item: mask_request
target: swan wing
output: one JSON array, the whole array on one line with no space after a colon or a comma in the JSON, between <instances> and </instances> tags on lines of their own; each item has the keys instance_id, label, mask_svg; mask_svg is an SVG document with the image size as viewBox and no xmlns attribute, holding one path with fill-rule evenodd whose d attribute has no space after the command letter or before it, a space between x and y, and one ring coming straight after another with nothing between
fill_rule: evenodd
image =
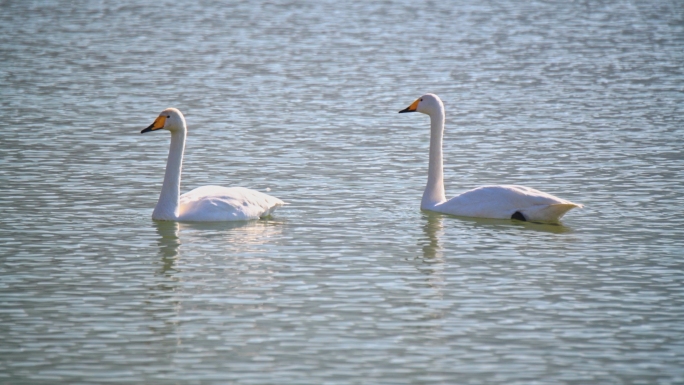
<instances>
[{"instance_id":1,"label":"swan wing","mask_svg":"<svg viewBox=\"0 0 684 385\"><path fill-rule=\"evenodd\" d=\"M202 186L180 196L180 202L179 219L186 221L233 221L250 220L268 216L276 209L285 204L282 200L254 190L240 187L229 188L217 186Z\"/></svg>"},{"instance_id":2,"label":"swan wing","mask_svg":"<svg viewBox=\"0 0 684 385\"><path fill-rule=\"evenodd\" d=\"M528 220L551 222L556 222L570 209L582 206L541 191L524 186L510 185L500 185L496 186L485 186L470 190L436 206L435 211L462 216L491 218L510 219L514 213L519 212Z\"/></svg>"}]
</instances>

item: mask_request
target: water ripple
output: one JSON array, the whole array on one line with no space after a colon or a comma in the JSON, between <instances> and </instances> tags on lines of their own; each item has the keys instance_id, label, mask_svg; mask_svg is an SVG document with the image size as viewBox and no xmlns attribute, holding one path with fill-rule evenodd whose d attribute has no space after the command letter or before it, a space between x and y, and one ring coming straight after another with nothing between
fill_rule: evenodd
<instances>
[{"instance_id":1,"label":"water ripple","mask_svg":"<svg viewBox=\"0 0 684 385\"><path fill-rule=\"evenodd\" d=\"M23 1L0 5L1 114L5 123L1 134L0 304L0 379L14 383L60 382L207 383L380 383L682 383L684 293L681 257L684 193L682 186L683 12L672 2L525 3L504 1L496 4L387 2L346 4L331 2L163 3L68 3ZM447 107L444 155L447 196L489 183L520 183L585 204L557 226L462 218L419 212L419 203L427 172L428 118L395 113L424 92L438 92ZM160 189L169 140L167 134L138 135L168 105L184 111L189 125L182 191L206 184L238 185L268 192L290 203L269 220L234 224L155 223L149 219Z\"/></svg>"}]
</instances>

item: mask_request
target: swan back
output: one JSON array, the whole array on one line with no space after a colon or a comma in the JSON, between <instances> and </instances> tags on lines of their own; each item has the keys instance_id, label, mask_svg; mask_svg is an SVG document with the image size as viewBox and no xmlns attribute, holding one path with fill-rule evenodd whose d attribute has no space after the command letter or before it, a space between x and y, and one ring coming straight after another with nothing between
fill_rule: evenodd
<instances>
[{"instance_id":1,"label":"swan back","mask_svg":"<svg viewBox=\"0 0 684 385\"><path fill-rule=\"evenodd\" d=\"M474 217L509 219L517 212L521 214L526 221L558 222L565 213L573 208L582 206L555 196L529 187L514 185L496 185L494 186L483 186L465 192L441 204L436 205L432 210L454 215Z\"/></svg>"},{"instance_id":2,"label":"swan back","mask_svg":"<svg viewBox=\"0 0 684 385\"><path fill-rule=\"evenodd\" d=\"M241 187L202 186L180 196L179 220L186 221L228 221L251 220L269 216L276 209L285 204L282 200L260 192Z\"/></svg>"}]
</instances>

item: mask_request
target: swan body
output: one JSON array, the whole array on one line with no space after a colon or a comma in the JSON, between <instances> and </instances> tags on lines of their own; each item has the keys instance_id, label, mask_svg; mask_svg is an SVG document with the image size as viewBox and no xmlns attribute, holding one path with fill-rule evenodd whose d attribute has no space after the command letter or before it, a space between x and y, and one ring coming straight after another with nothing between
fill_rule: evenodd
<instances>
[{"instance_id":1,"label":"swan body","mask_svg":"<svg viewBox=\"0 0 684 385\"><path fill-rule=\"evenodd\" d=\"M524 186L510 185L496 185L479 187L461 194L449 200L446 199L443 178L442 141L444 129L445 115L444 107L440 98L433 94L425 94L399 113L414 112L421 112L430 116L431 124L430 149L428 175L428 181L421 202L421 209L460 216L502 219L516 219L529 221L556 222L568 211L574 208L582 206L541 191Z\"/></svg>"},{"instance_id":2,"label":"swan body","mask_svg":"<svg viewBox=\"0 0 684 385\"><path fill-rule=\"evenodd\" d=\"M187 128L185 120L181 112L173 107L163 110L153 124L141 131L143 133L165 129L171 133L171 142L164 180L158 202L152 214L153 220L186 221L198 222L209 221L240 221L256 219L268 216L279 207L285 204L282 200L254 190L238 187L202 186L180 196L180 188L182 161L187 133Z\"/></svg>"}]
</instances>

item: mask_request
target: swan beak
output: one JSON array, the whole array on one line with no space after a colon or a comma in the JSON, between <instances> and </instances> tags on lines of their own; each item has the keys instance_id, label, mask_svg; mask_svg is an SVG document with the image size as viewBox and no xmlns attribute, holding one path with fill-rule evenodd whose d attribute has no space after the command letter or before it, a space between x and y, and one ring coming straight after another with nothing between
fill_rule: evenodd
<instances>
[{"instance_id":1,"label":"swan beak","mask_svg":"<svg viewBox=\"0 0 684 385\"><path fill-rule=\"evenodd\" d=\"M420 101L420 99L416 99L410 106L398 112L400 113L415 112L417 108Z\"/></svg>"},{"instance_id":2,"label":"swan beak","mask_svg":"<svg viewBox=\"0 0 684 385\"><path fill-rule=\"evenodd\" d=\"M152 131L158 130L163 128L165 124L165 121L166 117L164 116L159 116L151 125L141 131L141 134Z\"/></svg>"}]
</instances>

